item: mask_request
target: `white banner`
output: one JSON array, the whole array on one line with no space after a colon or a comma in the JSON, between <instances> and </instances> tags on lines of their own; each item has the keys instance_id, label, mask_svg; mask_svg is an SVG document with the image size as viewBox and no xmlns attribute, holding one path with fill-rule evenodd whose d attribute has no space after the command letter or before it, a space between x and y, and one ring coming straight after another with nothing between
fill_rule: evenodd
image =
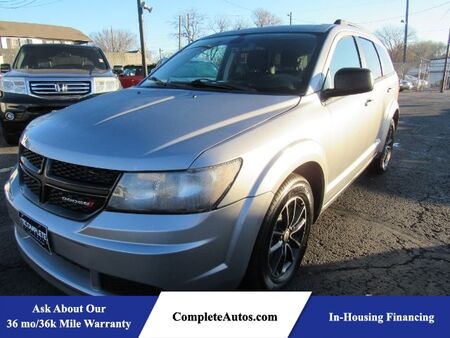
<instances>
[{"instance_id":1,"label":"white banner","mask_svg":"<svg viewBox=\"0 0 450 338\"><path fill-rule=\"evenodd\" d=\"M179 337L188 338L216 338L250 337L255 338L286 338L290 333L311 294L310 292L289 292L280 291L276 292L162 292L159 297L139 337L144 338L175 338Z\"/></svg>"}]
</instances>

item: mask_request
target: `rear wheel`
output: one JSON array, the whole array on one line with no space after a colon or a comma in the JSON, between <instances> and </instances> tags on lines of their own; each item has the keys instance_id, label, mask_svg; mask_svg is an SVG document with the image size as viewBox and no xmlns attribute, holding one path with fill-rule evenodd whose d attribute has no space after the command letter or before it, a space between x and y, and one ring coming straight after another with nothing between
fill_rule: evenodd
<instances>
[{"instance_id":1,"label":"rear wheel","mask_svg":"<svg viewBox=\"0 0 450 338\"><path fill-rule=\"evenodd\" d=\"M313 196L311 188L307 180L301 176L295 174L291 174L276 194L268 211L254 247L252 256L244 282L244 286L251 289L277 290L287 285L297 272L307 246L307 241L313 218Z\"/></svg>"},{"instance_id":2,"label":"rear wheel","mask_svg":"<svg viewBox=\"0 0 450 338\"><path fill-rule=\"evenodd\" d=\"M396 126L394 120L391 120L388 132L386 137L384 146L382 152L373 160L372 164L372 168L375 173L381 174L387 171L392 158L393 148L395 140Z\"/></svg>"}]
</instances>

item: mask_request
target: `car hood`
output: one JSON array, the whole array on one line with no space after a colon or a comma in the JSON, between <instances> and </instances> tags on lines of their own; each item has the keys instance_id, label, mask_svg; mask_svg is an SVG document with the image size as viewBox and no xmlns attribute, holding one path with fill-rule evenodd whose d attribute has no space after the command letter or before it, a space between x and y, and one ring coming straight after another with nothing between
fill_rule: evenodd
<instances>
[{"instance_id":1,"label":"car hood","mask_svg":"<svg viewBox=\"0 0 450 338\"><path fill-rule=\"evenodd\" d=\"M22 143L28 148L47 157L63 161L89 166L127 171L150 170L178 170L188 168L203 151L241 132L296 106L301 98L297 96L281 96L170 89L152 89L136 87L87 100L34 120L27 128L22 138Z\"/></svg>"},{"instance_id":2,"label":"car hood","mask_svg":"<svg viewBox=\"0 0 450 338\"><path fill-rule=\"evenodd\" d=\"M9 72L5 73L6 77L16 77L39 78L51 78L80 77L87 78L85 77L98 76L102 77L107 76L113 76L112 70L95 70L71 69L14 69Z\"/></svg>"}]
</instances>

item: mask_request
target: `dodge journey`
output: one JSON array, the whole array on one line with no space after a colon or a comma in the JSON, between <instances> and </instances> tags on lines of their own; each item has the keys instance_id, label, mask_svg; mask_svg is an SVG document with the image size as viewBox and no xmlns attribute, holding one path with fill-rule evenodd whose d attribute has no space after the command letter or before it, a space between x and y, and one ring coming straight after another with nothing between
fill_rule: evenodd
<instances>
[{"instance_id":1,"label":"dodge journey","mask_svg":"<svg viewBox=\"0 0 450 338\"><path fill-rule=\"evenodd\" d=\"M398 96L398 78L386 50L375 36L356 26L338 20L335 24L267 27L225 32L199 39L178 52L136 87L92 98L33 120L21 136L18 163L4 189L19 249L30 265L48 280L67 292L97 295L153 292L157 290L186 290L233 289L243 285L250 289L276 290L285 287L297 272L306 249L310 228L324 210L367 168L382 174L389 168L399 115Z\"/></svg>"}]
</instances>

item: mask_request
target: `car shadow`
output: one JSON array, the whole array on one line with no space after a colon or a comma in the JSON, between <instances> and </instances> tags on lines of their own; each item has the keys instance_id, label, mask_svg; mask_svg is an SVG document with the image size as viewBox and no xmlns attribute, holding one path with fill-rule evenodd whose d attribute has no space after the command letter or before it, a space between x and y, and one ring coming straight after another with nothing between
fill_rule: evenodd
<instances>
[{"instance_id":1,"label":"car shadow","mask_svg":"<svg viewBox=\"0 0 450 338\"><path fill-rule=\"evenodd\" d=\"M315 264L303 266L291 284L289 290L307 290L319 295L445 295L450 289L450 276L449 272L450 260L450 254L448 245L430 247L405 249L374 254L348 260L322 264Z\"/></svg>"},{"instance_id":2,"label":"car shadow","mask_svg":"<svg viewBox=\"0 0 450 338\"><path fill-rule=\"evenodd\" d=\"M367 171L356 180L354 185L378 193L395 195L399 197L415 201L435 203L450 206L450 104L449 108L435 109L433 113L418 115L406 114L400 117L396 140L394 146L393 157L389 171L384 175L376 176Z\"/></svg>"}]
</instances>

